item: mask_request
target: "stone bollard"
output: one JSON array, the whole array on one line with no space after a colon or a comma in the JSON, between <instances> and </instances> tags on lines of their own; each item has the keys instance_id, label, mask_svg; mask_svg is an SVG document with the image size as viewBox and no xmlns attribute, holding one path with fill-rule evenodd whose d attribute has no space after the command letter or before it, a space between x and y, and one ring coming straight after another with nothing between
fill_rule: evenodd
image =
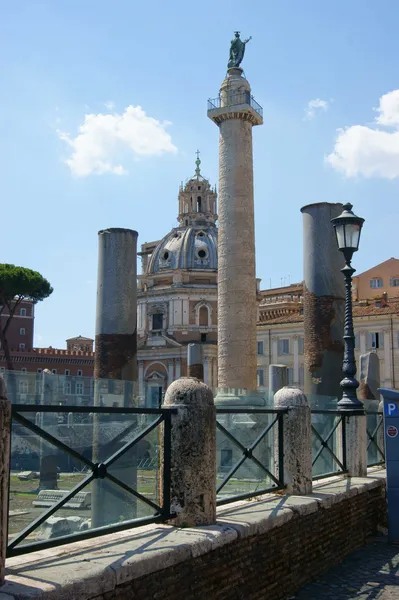
<instances>
[{"instance_id":1,"label":"stone bollard","mask_svg":"<svg viewBox=\"0 0 399 600\"><path fill-rule=\"evenodd\" d=\"M166 391L164 408L176 408L178 412L172 415L171 463L170 486L171 512L177 515L171 523L178 526L193 526L214 524L216 520L216 411L211 390L204 383L194 378L183 377L171 384Z\"/></svg>"},{"instance_id":2,"label":"stone bollard","mask_svg":"<svg viewBox=\"0 0 399 600\"><path fill-rule=\"evenodd\" d=\"M9 490L10 451L11 431L11 404L8 400L6 386L3 378L0 374L0 509L1 513L0 530L0 586L4 583L5 571L5 562L7 545L8 529L8 512Z\"/></svg>"},{"instance_id":3,"label":"stone bollard","mask_svg":"<svg viewBox=\"0 0 399 600\"><path fill-rule=\"evenodd\" d=\"M365 414L346 416L343 411L343 417L345 420L346 457L347 477L363 477L367 476L367 418Z\"/></svg>"},{"instance_id":4,"label":"stone bollard","mask_svg":"<svg viewBox=\"0 0 399 600\"><path fill-rule=\"evenodd\" d=\"M304 495L312 493L312 444L311 411L307 398L300 389L284 387L274 395L274 408L288 408L288 413L284 414L283 435L284 461L284 482L289 494ZM276 437L275 456L278 460L278 442Z\"/></svg>"}]
</instances>

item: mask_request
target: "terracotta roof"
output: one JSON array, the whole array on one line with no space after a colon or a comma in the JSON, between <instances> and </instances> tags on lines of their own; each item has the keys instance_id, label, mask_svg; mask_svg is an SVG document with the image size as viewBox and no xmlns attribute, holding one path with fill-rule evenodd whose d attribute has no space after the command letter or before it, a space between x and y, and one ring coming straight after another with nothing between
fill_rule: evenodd
<instances>
[{"instance_id":1,"label":"terracotta roof","mask_svg":"<svg viewBox=\"0 0 399 600\"><path fill-rule=\"evenodd\" d=\"M298 312L277 317L273 318L262 321L258 321L258 325L280 324L291 323L303 322L303 315Z\"/></svg>"},{"instance_id":2,"label":"terracotta roof","mask_svg":"<svg viewBox=\"0 0 399 600\"><path fill-rule=\"evenodd\" d=\"M371 316L379 316L393 314L399 314L399 300L395 300L391 299L386 306L380 307L377 306L375 301L371 301L367 304L360 304L354 305L353 309L353 313L354 317Z\"/></svg>"}]
</instances>

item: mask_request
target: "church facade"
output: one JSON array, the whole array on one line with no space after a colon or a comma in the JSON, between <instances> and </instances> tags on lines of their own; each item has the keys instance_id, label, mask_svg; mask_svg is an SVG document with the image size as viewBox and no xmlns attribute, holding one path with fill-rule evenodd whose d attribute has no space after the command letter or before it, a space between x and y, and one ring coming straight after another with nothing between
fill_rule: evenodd
<instances>
[{"instance_id":1,"label":"church facade","mask_svg":"<svg viewBox=\"0 0 399 600\"><path fill-rule=\"evenodd\" d=\"M161 239L141 245L142 272L138 277L137 304L138 363L140 403L157 408L168 385L187 372L187 346L194 341L203 345L204 380L212 388L217 387L217 237L217 190L211 186L209 181L201 175L199 158L197 158L195 174L180 187L178 197L178 224Z\"/></svg>"}]
</instances>

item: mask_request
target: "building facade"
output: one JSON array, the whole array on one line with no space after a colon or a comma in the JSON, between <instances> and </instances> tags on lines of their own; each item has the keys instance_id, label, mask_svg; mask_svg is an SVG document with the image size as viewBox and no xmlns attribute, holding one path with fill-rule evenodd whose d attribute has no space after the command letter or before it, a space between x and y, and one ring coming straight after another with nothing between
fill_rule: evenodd
<instances>
[{"instance_id":1,"label":"building facade","mask_svg":"<svg viewBox=\"0 0 399 600\"><path fill-rule=\"evenodd\" d=\"M28 300L24 300L19 304L11 321L7 333L7 340L10 349L17 349L20 351L30 350L33 348L34 330L34 324L35 306L33 302ZM9 317L9 312L6 306L4 307L0 316L1 327L4 328ZM0 343L0 352L1 350L1 341Z\"/></svg>"},{"instance_id":2,"label":"building facade","mask_svg":"<svg viewBox=\"0 0 399 600\"><path fill-rule=\"evenodd\" d=\"M178 198L178 225L161 240L141 245L142 272L139 276L137 296L138 310L137 328L138 336L138 351L139 395L142 402L149 406L158 406L164 392L170 383L187 372L187 345L195 342L203 344L204 379L209 386L216 387L217 373L217 227L217 198L216 189L212 188L208 180L201 175L199 158L197 158L195 174L180 187Z\"/></svg>"},{"instance_id":3,"label":"building facade","mask_svg":"<svg viewBox=\"0 0 399 600\"><path fill-rule=\"evenodd\" d=\"M399 297L399 260L395 258L391 258L358 275L353 278L353 296L355 301L377 298L381 298L385 294L390 298Z\"/></svg>"}]
</instances>

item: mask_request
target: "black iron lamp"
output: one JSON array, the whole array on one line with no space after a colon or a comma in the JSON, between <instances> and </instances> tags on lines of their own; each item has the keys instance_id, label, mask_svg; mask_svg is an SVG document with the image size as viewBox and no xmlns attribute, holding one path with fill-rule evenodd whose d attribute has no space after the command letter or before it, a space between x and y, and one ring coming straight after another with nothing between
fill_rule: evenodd
<instances>
[{"instance_id":1,"label":"black iron lamp","mask_svg":"<svg viewBox=\"0 0 399 600\"><path fill-rule=\"evenodd\" d=\"M345 314L344 337L344 357L342 370L344 377L340 384L343 392L342 399L337 403L340 410L364 411L363 403L357 397L356 391L359 386L359 382L355 379L356 371L356 365L354 348L355 346L355 339L353 325L352 302L352 278L355 270L351 265L353 253L358 250L361 232L364 221L364 219L355 215L352 211L353 206L349 203L344 205L342 214L331 221L335 231L338 247L343 254L345 259L345 267L341 270L345 278Z\"/></svg>"}]
</instances>

